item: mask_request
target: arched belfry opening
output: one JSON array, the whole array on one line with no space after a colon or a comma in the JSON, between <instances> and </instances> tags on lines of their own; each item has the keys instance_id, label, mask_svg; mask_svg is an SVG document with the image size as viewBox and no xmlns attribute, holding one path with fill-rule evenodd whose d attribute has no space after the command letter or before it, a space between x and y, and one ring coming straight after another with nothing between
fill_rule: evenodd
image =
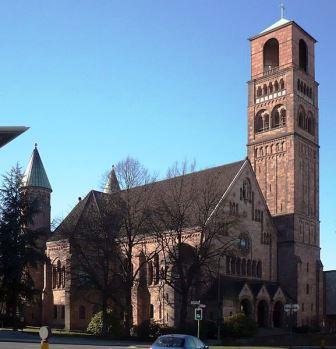
<instances>
[{"instance_id":1,"label":"arched belfry opening","mask_svg":"<svg viewBox=\"0 0 336 349\"><path fill-rule=\"evenodd\" d=\"M264 44L263 53L264 72L266 72L273 69L278 67L279 65L279 44L277 40L278 39L273 38L271 39L270 39Z\"/></svg>"},{"instance_id":2,"label":"arched belfry opening","mask_svg":"<svg viewBox=\"0 0 336 349\"><path fill-rule=\"evenodd\" d=\"M300 39L299 44L299 66L303 71L307 72L308 70L308 49L307 45L303 39Z\"/></svg>"}]
</instances>

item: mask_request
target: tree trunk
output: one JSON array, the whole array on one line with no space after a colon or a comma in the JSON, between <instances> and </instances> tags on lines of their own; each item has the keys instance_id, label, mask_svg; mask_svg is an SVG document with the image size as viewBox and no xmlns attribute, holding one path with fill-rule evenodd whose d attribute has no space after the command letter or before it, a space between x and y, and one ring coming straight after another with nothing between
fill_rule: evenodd
<instances>
[{"instance_id":1,"label":"tree trunk","mask_svg":"<svg viewBox=\"0 0 336 349\"><path fill-rule=\"evenodd\" d=\"M107 333L108 328L107 323L108 319L107 318L107 298L105 292L102 292L102 335L105 336L109 333Z\"/></svg>"},{"instance_id":2,"label":"tree trunk","mask_svg":"<svg viewBox=\"0 0 336 349\"><path fill-rule=\"evenodd\" d=\"M128 286L127 284L127 289L125 293L125 319L124 324L125 334L126 336L130 336L130 332L133 324L133 316L132 297L132 287L130 283Z\"/></svg>"},{"instance_id":3,"label":"tree trunk","mask_svg":"<svg viewBox=\"0 0 336 349\"><path fill-rule=\"evenodd\" d=\"M186 324L188 308L188 294L184 292L181 294L180 315L179 328L181 329L185 329L187 324Z\"/></svg>"}]
</instances>

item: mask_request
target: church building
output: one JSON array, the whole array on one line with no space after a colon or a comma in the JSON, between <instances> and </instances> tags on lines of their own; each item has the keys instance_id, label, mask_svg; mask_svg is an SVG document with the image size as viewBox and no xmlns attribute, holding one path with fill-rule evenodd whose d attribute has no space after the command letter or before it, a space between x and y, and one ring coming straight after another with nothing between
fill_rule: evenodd
<instances>
[{"instance_id":1,"label":"church building","mask_svg":"<svg viewBox=\"0 0 336 349\"><path fill-rule=\"evenodd\" d=\"M251 77L248 83L248 108L247 157L243 160L186 175L189 181L196 180L200 184L212 178L216 179L221 196L215 208L221 207L226 214L239 216L239 220L232 233L239 237L239 242L234 251L223 255L218 262L218 281L202 293L202 300L207 306L205 317L210 320L221 319L241 311L254 319L263 327L283 327L285 323L284 304L295 303L300 306L295 319L297 325L319 326L323 319L323 266L320 259L319 194L318 84L315 80L315 39L295 22L282 18L275 23L250 39L251 51ZM71 261L71 243L67 234L69 227L76 230L90 211L106 212L106 207L117 196L122 199L124 194L118 183L113 169L103 192L91 190L74 208L54 232L44 246L50 264L37 272L37 285L41 292L41 305L26 315L26 323L38 322L69 329L85 329L98 308L79 294L74 295L70 279L66 274L67 267ZM146 320L151 320L170 326L176 326L178 318L178 302L175 292L161 281L159 272L163 255L159 252L153 261L145 265L133 290L133 322L136 326ZM50 201L51 187L36 148L25 174L24 188L40 199L41 212L36 219L36 226L50 228ZM142 242L148 252L154 251L157 247L151 239ZM179 181L178 177L158 182L160 186L168 186ZM188 243L192 248L197 242L197 232L195 227L187 227L196 231ZM140 262L141 253L140 249L134 257L134 267Z\"/></svg>"}]
</instances>

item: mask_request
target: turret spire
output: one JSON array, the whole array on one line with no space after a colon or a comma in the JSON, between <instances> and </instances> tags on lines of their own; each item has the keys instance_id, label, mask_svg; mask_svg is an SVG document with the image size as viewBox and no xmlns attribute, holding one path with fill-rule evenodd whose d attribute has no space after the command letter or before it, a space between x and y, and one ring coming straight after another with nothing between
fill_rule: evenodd
<instances>
[{"instance_id":1,"label":"turret spire","mask_svg":"<svg viewBox=\"0 0 336 349\"><path fill-rule=\"evenodd\" d=\"M107 181L104 188L104 193L111 194L120 191L120 187L119 184L115 171L114 165L113 165L110 173L109 173Z\"/></svg>"},{"instance_id":2,"label":"turret spire","mask_svg":"<svg viewBox=\"0 0 336 349\"><path fill-rule=\"evenodd\" d=\"M47 189L52 191L52 189L45 170L40 156L37 148L37 144L35 142L35 147L32 154L29 162L23 177L22 183L22 187L38 187Z\"/></svg>"}]
</instances>

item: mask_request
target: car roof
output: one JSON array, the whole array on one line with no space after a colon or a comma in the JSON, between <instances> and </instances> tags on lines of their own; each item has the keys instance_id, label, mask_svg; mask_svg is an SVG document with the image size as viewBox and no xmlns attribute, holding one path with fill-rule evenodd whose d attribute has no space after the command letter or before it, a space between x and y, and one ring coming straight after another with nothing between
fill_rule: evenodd
<instances>
[{"instance_id":1,"label":"car roof","mask_svg":"<svg viewBox=\"0 0 336 349\"><path fill-rule=\"evenodd\" d=\"M194 336L183 334L166 334L168 335L163 335L158 338L166 337L170 337L183 338L192 337Z\"/></svg>"}]
</instances>

